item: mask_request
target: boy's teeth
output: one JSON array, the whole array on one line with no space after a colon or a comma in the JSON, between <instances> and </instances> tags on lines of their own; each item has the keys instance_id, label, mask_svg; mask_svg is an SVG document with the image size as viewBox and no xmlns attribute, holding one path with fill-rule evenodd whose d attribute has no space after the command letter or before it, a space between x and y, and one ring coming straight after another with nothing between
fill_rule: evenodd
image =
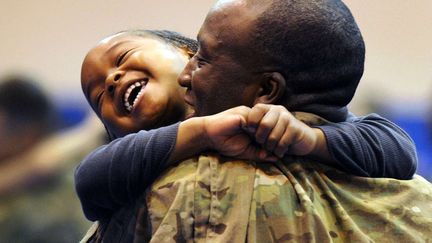
<instances>
[{"instance_id":1,"label":"boy's teeth","mask_svg":"<svg viewBox=\"0 0 432 243\"><path fill-rule=\"evenodd\" d=\"M135 105L142 94L143 92L142 90L143 88L146 84L147 83L143 81L139 82L137 81L129 87L125 93L124 98L124 105L127 111L131 112L134 105ZM138 87L141 87L141 89L137 95L131 105L129 102L129 98L133 90Z\"/></svg>"},{"instance_id":2,"label":"boy's teeth","mask_svg":"<svg viewBox=\"0 0 432 243\"><path fill-rule=\"evenodd\" d=\"M142 90L140 90L135 99L133 102L132 108L134 105L135 107L135 105L139 98L142 94Z\"/></svg>"},{"instance_id":3,"label":"boy's teeth","mask_svg":"<svg viewBox=\"0 0 432 243\"><path fill-rule=\"evenodd\" d=\"M130 103L125 102L124 104L127 110L130 111L132 110L132 107L128 104Z\"/></svg>"}]
</instances>

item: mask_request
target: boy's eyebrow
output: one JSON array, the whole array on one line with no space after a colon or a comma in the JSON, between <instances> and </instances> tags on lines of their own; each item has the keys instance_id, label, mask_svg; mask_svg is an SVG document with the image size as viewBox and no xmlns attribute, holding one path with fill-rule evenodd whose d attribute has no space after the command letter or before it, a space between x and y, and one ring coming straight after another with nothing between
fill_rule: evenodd
<instances>
[{"instance_id":1,"label":"boy's eyebrow","mask_svg":"<svg viewBox=\"0 0 432 243\"><path fill-rule=\"evenodd\" d=\"M131 40L123 40L125 41L120 41L116 43L107 49L104 54L107 54L114 50L120 46L128 42L131 42Z\"/></svg>"},{"instance_id":2,"label":"boy's eyebrow","mask_svg":"<svg viewBox=\"0 0 432 243\"><path fill-rule=\"evenodd\" d=\"M93 82L87 82L87 86L86 84L85 87L84 86L83 91L84 95L89 102L91 107L92 105L90 94L91 90L92 90Z\"/></svg>"},{"instance_id":3,"label":"boy's eyebrow","mask_svg":"<svg viewBox=\"0 0 432 243\"><path fill-rule=\"evenodd\" d=\"M90 84L86 85L85 90L85 96L90 98L90 93L92 89L92 86L94 86L92 82Z\"/></svg>"},{"instance_id":4,"label":"boy's eyebrow","mask_svg":"<svg viewBox=\"0 0 432 243\"><path fill-rule=\"evenodd\" d=\"M110 53L110 52L114 50L119 46L123 44L125 42L118 42L116 43L112 46L107 49L104 54Z\"/></svg>"}]
</instances>

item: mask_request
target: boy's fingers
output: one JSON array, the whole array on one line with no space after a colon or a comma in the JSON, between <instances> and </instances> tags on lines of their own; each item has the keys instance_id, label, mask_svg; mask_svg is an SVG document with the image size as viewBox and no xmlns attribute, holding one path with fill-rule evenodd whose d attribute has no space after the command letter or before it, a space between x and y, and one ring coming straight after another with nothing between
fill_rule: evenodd
<instances>
[{"instance_id":1,"label":"boy's fingers","mask_svg":"<svg viewBox=\"0 0 432 243\"><path fill-rule=\"evenodd\" d=\"M279 158L274 155L269 153L265 153L260 159L262 160L260 161L267 162L276 162Z\"/></svg>"},{"instance_id":2,"label":"boy's fingers","mask_svg":"<svg viewBox=\"0 0 432 243\"><path fill-rule=\"evenodd\" d=\"M243 116L245 118L247 118L251 110L252 109L246 106L238 106L227 110L223 112L220 113L223 114L221 113L227 114L237 114Z\"/></svg>"},{"instance_id":3,"label":"boy's fingers","mask_svg":"<svg viewBox=\"0 0 432 243\"><path fill-rule=\"evenodd\" d=\"M296 155L304 155L308 154L314 145L313 132L310 127L309 127L300 121L292 121L279 142L274 151L277 156L282 156L289 151L289 153Z\"/></svg>"},{"instance_id":4,"label":"boy's fingers","mask_svg":"<svg viewBox=\"0 0 432 243\"><path fill-rule=\"evenodd\" d=\"M275 149L274 148L274 153L279 157L283 157L288 150L289 150L290 146L292 143L295 135L295 131L294 131L288 127L287 128L279 141Z\"/></svg>"},{"instance_id":5,"label":"boy's fingers","mask_svg":"<svg viewBox=\"0 0 432 243\"><path fill-rule=\"evenodd\" d=\"M256 141L260 144L264 144L267 140L270 134L277 124L279 119L280 114L277 112L273 112L270 110L271 111L267 112L261 120L256 131L255 136Z\"/></svg>"},{"instance_id":6,"label":"boy's fingers","mask_svg":"<svg viewBox=\"0 0 432 243\"><path fill-rule=\"evenodd\" d=\"M271 132L266 141L264 147L269 151L273 152L276 147L284 134L285 131L287 127L287 122L284 118L283 120L283 116L280 116L278 121L277 123Z\"/></svg>"},{"instance_id":7,"label":"boy's fingers","mask_svg":"<svg viewBox=\"0 0 432 243\"><path fill-rule=\"evenodd\" d=\"M262 119L268 111L271 108L263 104L258 104L251 108L251 110L248 115L247 119L249 132L254 133L255 133Z\"/></svg>"},{"instance_id":8,"label":"boy's fingers","mask_svg":"<svg viewBox=\"0 0 432 243\"><path fill-rule=\"evenodd\" d=\"M278 160L278 158L274 155L268 151L263 149L258 149L257 152L256 157L253 159L262 162L274 162Z\"/></svg>"}]
</instances>

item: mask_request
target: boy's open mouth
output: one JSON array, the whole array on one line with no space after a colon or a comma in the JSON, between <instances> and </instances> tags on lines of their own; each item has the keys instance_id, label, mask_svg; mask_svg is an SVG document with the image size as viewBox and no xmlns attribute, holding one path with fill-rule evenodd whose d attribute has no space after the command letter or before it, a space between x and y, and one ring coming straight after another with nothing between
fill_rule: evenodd
<instances>
[{"instance_id":1,"label":"boy's open mouth","mask_svg":"<svg viewBox=\"0 0 432 243\"><path fill-rule=\"evenodd\" d=\"M148 81L148 79L145 79L141 81L138 81L130 85L126 91L123 98L125 109L129 112L131 112L133 108L138 102L139 99L143 92L142 91Z\"/></svg>"}]
</instances>

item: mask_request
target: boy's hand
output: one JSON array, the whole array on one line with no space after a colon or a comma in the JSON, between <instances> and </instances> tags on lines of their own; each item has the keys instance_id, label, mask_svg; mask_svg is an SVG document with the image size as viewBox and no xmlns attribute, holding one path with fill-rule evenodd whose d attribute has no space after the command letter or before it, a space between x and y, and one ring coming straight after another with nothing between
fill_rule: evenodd
<instances>
[{"instance_id":1,"label":"boy's hand","mask_svg":"<svg viewBox=\"0 0 432 243\"><path fill-rule=\"evenodd\" d=\"M247 128L250 133L254 135L255 140L270 152L273 152L277 157L282 157L287 153L295 155L307 155L314 152L317 148L317 141L321 130L310 127L295 118L286 108L282 106L262 104L257 104L250 111L247 118Z\"/></svg>"},{"instance_id":2,"label":"boy's hand","mask_svg":"<svg viewBox=\"0 0 432 243\"><path fill-rule=\"evenodd\" d=\"M251 108L244 106L239 106L214 115L204 117L204 129L207 137L207 141L209 144L209 148L217 151L223 155L236 158L243 159L265 160L269 161L277 159L273 156L270 156L270 153L254 142L250 135L245 130L247 122L246 120L251 110Z\"/></svg>"},{"instance_id":3,"label":"boy's hand","mask_svg":"<svg viewBox=\"0 0 432 243\"><path fill-rule=\"evenodd\" d=\"M211 116L199 117L188 119L180 124L176 143L176 147L170 157L170 161L177 161L200 153L209 149L214 150L225 156L241 159L250 159L256 161L277 161L277 156L281 158L287 153L295 155L307 155L324 159L329 160L330 156L328 150L324 134L319 128L312 128L297 119L283 107L274 105L257 104L252 109L245 106L236 107Z\"/></svg>"}]
</instances>

